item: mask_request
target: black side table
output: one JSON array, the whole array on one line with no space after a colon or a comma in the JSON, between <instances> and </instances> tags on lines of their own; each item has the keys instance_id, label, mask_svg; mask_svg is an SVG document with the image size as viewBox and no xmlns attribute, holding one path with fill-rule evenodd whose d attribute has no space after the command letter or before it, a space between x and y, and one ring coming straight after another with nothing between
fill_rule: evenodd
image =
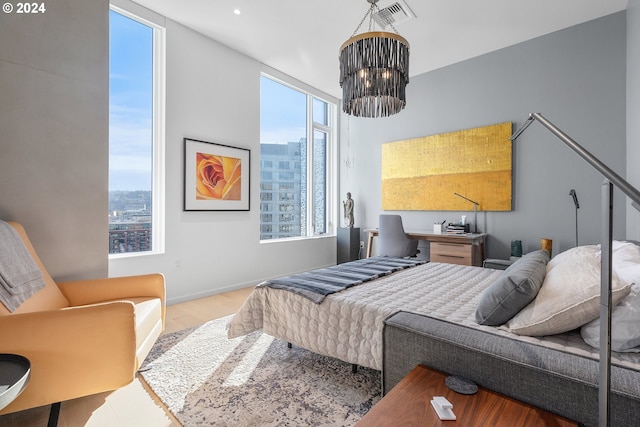
<instances>
[{"instance_id":1,"label":"black side table","mask_svg":"<svg viewBox=\"0 0 640 427\"><path fill-rule=\"evenodd\" d=\"M24 390L29 380L31 371L30 362L26 357L14 354L0 354L0 410L4 408L8 405Z\"/></svg>"}]
</instances>

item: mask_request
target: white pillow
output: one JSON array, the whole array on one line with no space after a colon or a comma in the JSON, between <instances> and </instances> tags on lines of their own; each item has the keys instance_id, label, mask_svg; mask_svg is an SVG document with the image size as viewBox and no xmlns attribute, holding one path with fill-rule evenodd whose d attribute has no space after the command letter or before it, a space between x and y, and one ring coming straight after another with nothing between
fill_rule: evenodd
<instances>
[{"instance_id":1,"label":"white pillow","mask_svg":"<svg viewBox=\"0 0 640 427\"><path fill-rule=\"evenodd\" d=\"M632 286L631 293L612 309L611 347L613 351L622 352L633 352L640 353L640 284L636 284ZM599 348L600 330L600 319L598 318L581 327L581 334L585 342L595 348Z\"/></svg>"},{"instance_id":2,"label":"white pillow","mask_svg":"<svg viewBox=\"0 0 640 427\"><path fill-rule=\"evenodd\" d=\"M629 242L614 241L612 247L613 251L612 262L612 271L621 281L634 284L629 295L612 309L611 347L613 351L624 352L640 352L640 246ZM584 340L593 347L599 348L600 330L600 317L581 327L581 334Z\"/></svg>"},{"instance_id":3,"label":"white pillow","mask_svg":"<svg viewBox=\"0 0 640 427\"><path fill-rule=\"evenodd\" d=\"M640 246L630 242L618 241L613 241L612 248L612 267L613 273L617 276L619 280L625 283L635 283L640 284Z\"/></svg>"},{"instance_id":4,"label":"white pillow","mask_svg":"<svg viewBox=\"0 0 640 427\"><path fill-rule=\"evenodd\" d=\"M540 336L557 334L575 329L597 318L599 314L600 290L600 257L598 244L573 248L559 254L549 261L544 282L536 298L505 325L510 332L520 335ZM615 275L612 279L612 297L614 305L629 294L631 285L620 282Z\"/></svg>"}]
</instances>

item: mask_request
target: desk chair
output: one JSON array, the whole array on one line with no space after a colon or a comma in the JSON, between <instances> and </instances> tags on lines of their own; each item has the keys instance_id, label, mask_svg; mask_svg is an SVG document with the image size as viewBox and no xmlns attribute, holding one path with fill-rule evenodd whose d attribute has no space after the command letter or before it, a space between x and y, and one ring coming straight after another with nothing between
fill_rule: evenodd
<instances>
[{"instance_id":1,"label":"desk chair","mask_svg":"<svg viewBox=\"0 0 640 427\"><path fill-rule=\"evenodd\" d=\"M379 217L379 235L378 239L379 245L379 255L395 257L415 257L419 251L417 250L418 240L410 238L405 232L403 227L401 215L395 215L381 214Z\"/></svg>"}]
</instances>

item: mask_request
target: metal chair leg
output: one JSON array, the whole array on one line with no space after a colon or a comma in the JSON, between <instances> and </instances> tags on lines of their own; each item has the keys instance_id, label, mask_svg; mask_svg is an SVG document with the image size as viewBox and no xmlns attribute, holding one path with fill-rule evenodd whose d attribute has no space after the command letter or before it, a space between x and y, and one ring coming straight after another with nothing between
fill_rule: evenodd
<instances>
[{"instance_id":1,"label":"metal chair leg","mask_svg":"<svg viewBox=\"0 0 640 427\"><path fill-rule=\"evenodd\" d=\"M57 427L60 412L61 406L61 402L56 402L51 405L50 413L48 422L47 426L50 427Z\"/></svg>"}]
</instances>

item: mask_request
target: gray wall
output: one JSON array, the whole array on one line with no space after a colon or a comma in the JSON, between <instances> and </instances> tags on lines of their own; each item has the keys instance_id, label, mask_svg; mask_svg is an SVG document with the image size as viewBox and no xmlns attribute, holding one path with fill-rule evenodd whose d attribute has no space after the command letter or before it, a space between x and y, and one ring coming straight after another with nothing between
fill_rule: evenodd
<instances>
[{"instance_id":1,"label":"gray wall","mask_svg":"<svg viewBox=\"0 0 640 427\"><path fill-rule=\"evenodd\" d=\"M107 272L108 237L106 232L108 204L107 189L108 119L108 0L58 0L46 3L47 12L35 15L0 14L0 183L0 219L22 222L40 256L51 274L61 280L84 277L106 276Z\"/></svg>"},{"instance_id":2,"label":"gray wall","mask_svg":"<svg viewBox=\"0 0 640 427\"><path fill-rule=\"evenodd\" d=\"M640 0L629 0L627 8L627 76L626 80L627 86L627 180L633 185L640 189L640 167L637 166L640 159L640 36ZM640 240L640 212L628 206L627 215L627 235L629 239Z\"/></svg>"},{"instance_id":3,"label":"gray wall","mask_svg":"<svg viewBox=\"0 0 640 427\"><path fill-rule=\"evenodd\" d=\"M361 228L376 227L381 208L380 150L381 143L511 121L517 128L531 112L540 112L620 174L625 177L625 130L626 16L621 12L412 78L408 86L407 108L398 115L383 119L341 117L341 171L340 194L351 191L356 202L356 221ZM575 188L579 199L579 244L596 243L600 241L600 196L602 177L539 124L535 124L513 144L513 211L479 213L479 229L490 234L488 242L488 256L498 258L509 257L511 239L522 239L524 252L538 249L541 238L553 238L553 254L575 245L575 208L568 191ZM464 212L401 212L407 229L429 229L435 221L457 221ZM618 197L615 216L615 235L622 238L625 231L625 203Z\"/></svg>"}]
</instances>

